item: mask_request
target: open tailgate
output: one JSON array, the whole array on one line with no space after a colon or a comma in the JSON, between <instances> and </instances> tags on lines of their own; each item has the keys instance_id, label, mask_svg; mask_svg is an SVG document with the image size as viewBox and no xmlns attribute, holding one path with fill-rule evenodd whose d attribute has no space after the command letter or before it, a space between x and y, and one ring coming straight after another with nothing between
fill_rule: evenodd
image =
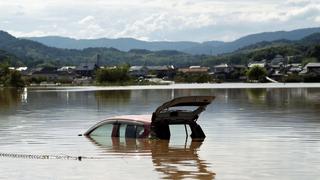
<instances>
[{"instance_id":1,"label":"open tailgate","mask_svg":"<svg viewBox=\"0 0 320 180\"><path fill-rule=\"evenodd\" d=\"M215 98L215 96L188 96L186 97L179 97L165 103L156 109L156 110L153 114L152 119L152 123L161 122L161 121L165 121L169 124L189 124L196 121L198 118L201 112L205 110L206 106L210 104ZM195 107L191 110L187 107L191 107L191 106Z\"/></svg>"}]
</instances>

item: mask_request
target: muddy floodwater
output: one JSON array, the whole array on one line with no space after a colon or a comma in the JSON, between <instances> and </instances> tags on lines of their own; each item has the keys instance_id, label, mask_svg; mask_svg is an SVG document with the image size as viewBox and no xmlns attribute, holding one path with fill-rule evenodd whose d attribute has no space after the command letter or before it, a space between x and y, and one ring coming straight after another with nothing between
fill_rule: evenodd
<instances>
[{"instance_id":1,"label":"muddy floodwater","mask_svg":"<svg viewBox=\"0 0 320 180\"><path fill-rule=\"evenodd\" d=\"M11 89L0 89L0 179L107 179L195 179L244 180L252 179L267 180L277 179L286 180L314 180L320 178L320 88L275 88L209 89L148 89L142 90L136 89L124 90L84 88L34 89L27 88L19 90ZM175 97L192 95L215 95L216 99L199 118L198 122L202 127L207 137L203 142L192 142L190 138L186 138L184 126L171 126L171 141L158 141L146 139L135 140L122 138L98 137L90 139L79 135L83 133L91 126L99 121L111 116L133 114L150 114L161 104Z\"/></svg>"}]
</instances>

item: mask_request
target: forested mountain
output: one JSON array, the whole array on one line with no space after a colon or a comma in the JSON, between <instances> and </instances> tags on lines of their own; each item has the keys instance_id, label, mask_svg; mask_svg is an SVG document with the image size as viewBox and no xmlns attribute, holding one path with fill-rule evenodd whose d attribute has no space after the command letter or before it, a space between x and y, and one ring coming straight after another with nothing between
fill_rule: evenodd
<instances>
[{"instance_id":1,"label":"forested mountain","mask_svg":"<svg viewBox=\"0 0 320 180\"><path fill-rule=\"evenodd\" d=\"M298 40L294 40L292 41L283 39L269 42L267 41L260 42L255 44L244 47L232 53L226 54L222 57L229 57L234 57L238 59L237 62L246 63L249 61L258 61L264 59L270 59L274 58L277 54L284 56L290 56L294 57L293 61L298 63L312 59L312 61L320 61L320 33L315 33Z\"/></svg>"},{"instance_id":2,"label":"forested mountain","mask_svg":"<svg viewBox=\"0 0 320 180\"><path fill-rule=\"evenodd\" d=\"M64 37L54 36L48 36L44 37L36 37L24 38L31 40L44 44L51 47L63 48L68 49L82 49L96 47L116 48L122 51L128 51L132 49L144 49L152 51L169 50L183 51L185 49L191 48L200 44L195 42L173 42L159 41L153 42L143 41L131 38L126 38L110 39L106 38L94 39L76 39Z\"/></svg>"},{"instance_id":3,"label":"forested mountain","mask_svg":"<svg viewBox=\"0 0 320 180\"><path fill-rule=\"evenodd\" d=\"M181 65L188 65L199 64L199 60L202 60L198 56L194 56L181 52L170 50L156 51L136 50L132 50L128 52L121 51L114 48L87 48L82 50L64 49L49 47L40 43L29 40L17 38L3 31L0 31L0 49L12 54L18 57L20 61L29 66L34 66L43 64L48 65L75 65L81 62L96 62L96 57L98 53L101 57L100 62L103 65L114 65L126 63L134 65L159 65L174 64L178 66Z\"/></svg>"},{"instance_id":4,"label":"forested mountain","mask_svg":"<svg viewBox=\"0 0 320 180\"><path fill-rule=\"evenodd\" d=\"M18 66L23 65L23 64L18 57L15 56L15 55L3 50L0 50L0 64L5 63L6 63L10 64L14 66Z\"/></svg>"},{"instance_id":5,"label":"forested mountain","mask_svg":"<svg viewBox=\"0 0 320 180\"><path fill-rule=\"evenodd\" d=\"M93 47L101 47L114 48L118 49L122 51L128 51L132 49L144 49L152 51L169 50L173 50L180 51L191 54L201 54L214 55L232 52L241 48L261 42L265 41L269 42L282 39L294 41L299 40L314 33L320 32L320 28L307 28L290 31L267 32L249 35L236 40L231 42L209 41L201 43L193 42L173 42L159 41L151 42L138 40L130 38L109 39L105 38L97 39L79 39L79 40L70 38L54 36L40 37L31 37L26 39L28 39L39 42L48 46L60 48L73 49L81 49Z\"/></svg>"},{"instance_id":6,"label":"forested mountain","mask_svg":"<svg viewBox=\"0 0 320 180\"><path fill-rule=\"evenodd\" d=\"M40 43L29 40L16 38L5 32L0 31L0 62L9 57L11 65L43 66L52 65L58 66L63 65L77 65L82 62L96 62L98 53L100 56L100 65L106 65L110 66L127 63L131 65L174 65L178 67L194 65L213 66L221 63L246 64L250 61L258 61L264 59L271 59L278 54L285 56L294 56L296 62L300 62L311 59L314 61L320 61L320 33L315 33L303 38L299 40L290 40L282 39L274 41L265 41L250 45L237 50L237 51L216 56L202 55L191 55L186 53L173 50L152 51L143 49L132 49L127 52L118 50L114 48L88 48L81 50L64 49L49 47Z\"/></svg>"}]
</instances>

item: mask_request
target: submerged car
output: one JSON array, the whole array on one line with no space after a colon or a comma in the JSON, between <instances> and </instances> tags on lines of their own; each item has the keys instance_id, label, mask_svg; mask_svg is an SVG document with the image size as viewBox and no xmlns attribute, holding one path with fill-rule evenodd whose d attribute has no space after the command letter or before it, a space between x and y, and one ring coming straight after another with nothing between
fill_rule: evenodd
<instances>
[{"instance_id":1,"label":"submerged car","mask_svg":"<svg viewBox=\"0 0 320 180\"><path fill-rule=\"evenodd\" d=\"M185 97L181 97L175 98L165 103L159 107L150 115L128 115L112 117L102 121L96 124L84 133L85 136L109 136L114 137L137 138L145 138L164 139L169 140L171 134L169 126L172 125L189 125L191 131L191 135L190 135L193 140L204 140L206 136L197 121L201 112L203 112L205 109L215 98L214 96L189 96Z\"/></svg>"}]
</instances>

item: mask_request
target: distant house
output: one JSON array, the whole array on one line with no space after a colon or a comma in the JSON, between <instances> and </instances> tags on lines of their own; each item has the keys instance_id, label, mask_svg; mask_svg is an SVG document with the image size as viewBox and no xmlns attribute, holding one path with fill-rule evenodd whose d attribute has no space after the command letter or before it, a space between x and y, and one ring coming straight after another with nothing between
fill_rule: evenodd
<instances>
[{"instance_id":1,"label":"distant house","mask_svg":"<svg viewBox=\"0 0 320 180\"><path fill-rule=\"evenodd\" d=\"M18 71L22 72L20 71L25 71L29 68L27 67L9 67L10 70L14 70Z\"/></svg>"},{"instance_id":2,"label":"distant house","mask_svg":"<svg viewBox=\"0 0 320 180\"><path fill-rule=\"evenodd\" d=\"M13 70L18 71L22 74L20 75L27 76L30 71L28 68L29 67L9 67L9 70Z\"/></svg>"},{"instance_id":3,"label":"distant house","mask_svg":"<svg viewBox=\"0 0 320 180\"><path fill-rule=\"evenodd\" d=\"M172 66L131 66L129 70L129 75L135 77L146 77L152 75L158 78L169 77L167 78L172 78L174 75L175 71L174 66L170 65Z\"/></svg>"},{"instance_id":4,"label":"distant house","mask_svg":"<svg viewBox=\"0 0 320 180\"><path fill-rule=\"evenodd\" d=\"M99 66L95 63L82 63L78 66L77 66L75 70L76 72L79 76L88 77L92 77L94 73L98 68L99 70Z\"/></svg>"},{"instance_id":5,"label":"distant house","mask_svg":"<svg viewBox=\"0 0 320 180\"><path fill-rule=\"evenodd\" d=\"M214 66L213 71L215 74L222 73L227 73L227 74L233 71L233 66L226 64L222 64Z\"/></svg>"},{"instance_id":6,"label":"distant house","mask_svg":"<svg viewBox=\"0 0 320 180\"><path fill-rule=\"evenodd\" d=\"M77 75L73 72L63 71L58 71L58 68L54 67L40 67L42 68L38 68L30 70L25 76L28 76L34 78L38 78L43 79L46 81L59 81L63 80L68 81L72 81L76 76Z\"/></svg>"},{"instance_id":7,"label":"distant house","mask_svg":"<svg viewBox=\"0 0 320 180\"><path fill-rule=\"evenodd\" d=\"M175 69L173 65L169 65L171 66L146 66L147 71L148 69L148 74L155 75L156 75L157 78L162 78L166 77L169 78L173 78L173 77L175 73Z\"/></svg>"},{"instance_id":8,"label":"distant house","mask_svg":"<svg viewBox=\"0 0 320 180\"><path fill-rule=\"evenodd\" d=\"M224 80L245 80L246 78L244 75L245 69L246 71L246 66L242 65L235 65L223 64L219 64L221 65L214 66L213 71L213 73L212 73L215 79Z\"/></svg>"},{"instance_id":9,"label":"distant house","mask_svg":"<svg viewBox=\"0 0 320 180\"><path fill-rule=\"evenodd\" d=\"M266 68L267 64L264 60L263 61L257 62L253 62L248 64L248 67L251 68L255 66L257 66L261 67Z\"/></svg>"},{"instance_id":10,"label":"distant house","mask_svg":"<svg viewBox=\"0 0 320 180\"><path fill-rule=\"evenodd\" d=\"M227 64L222 64L214 66L213 70L213 74L212 72L214 78L217 79L221 80L225 80L229 77L231 72L233 71L233 67Z\"/></svg>"},{"instance_id":11,"label":"distant house","mask_svg":"<svg viewBox=\"0 0 320 180\"><path fill-rule=\"evenodd\" d=\"M29 75L33 78L41 78L45 79L49 81L52 81L58 79L58 77L57 68L55 67L41 67L39 68L31 69L31 72L30 70Z\"/></svg>"},{"instance_id":12,"label":"distant house","mask_svg":"<svg viewBox=\"0 0 320 180\"><path fill-rule=\"evenodd\" d=\"M302 70L302 65L298 63L294 64L288 64L286 67L288 75L289 74L296 74L300 73L303 69Z\"/></svg>"},{"instance_id":13,"label":"distant house","mask_svg":"<svg viewBox=\"0 0 320 180\"><path fill-rule=\"evenodd\" d=\"M286 59L281 55L277 54L279 55L277 55L272 59L270 63L272 67L274 65L278 65L282 64L282 65L286 63Z\"/></svg>"},{"instance_id":14,"label":"distant house","mask_svg":"<svg viewBox=\"0 0 320 180\"><path fill-rule=\"evenodd\" d=\"M69 72L74 71L76 70L76 66L63 66L60 68L56 70L59 71L65 71Z\"/></svg>"},{"instance_id":15,"label":"distant house","mask_svg":"<svg viewBox=\"0 0 320 180\"><path fill-rule=\"evenodd\" d=\"M320 63L310 63L306 64L302 71L301 70L300 74L307 74L311 73L316 75L320 75Z\"/></svg>"},{"instance_id":16,"label":"distant house","mask_svg":"<svg viewBox=\"0 0 320 180\"><path fill-rule=\"evenodd\" d=\"M268 76L277 81L281 81L284 75L287 74L287 67L286 69L285 65L281 62L277 64L270 64L267 68Z\"/></svg>"},{"instance_id":17,"label":"distant house","mask_svg":"<svg viewBox=\"0 0 320 180\"><path fill-rule=\"evenodd\" d=\"M187 68L180 68L179 67L178 72L185 73L192 73L190 74L195 73L201 73L208 74L209 72L210 67L209 69L209 67L193 66L191 66Z\"/></svg>"},{"instance_id":18,"label":"distant house","mask_svg":"<svg viewBox=\"0 0 320 180\"><path fill-rule=\"evenodd\" d=\"M144 66L131 66L129 69L129 75L133 77L146 77L148 73L148 69Z\"/></svg>"}]
</instances>

